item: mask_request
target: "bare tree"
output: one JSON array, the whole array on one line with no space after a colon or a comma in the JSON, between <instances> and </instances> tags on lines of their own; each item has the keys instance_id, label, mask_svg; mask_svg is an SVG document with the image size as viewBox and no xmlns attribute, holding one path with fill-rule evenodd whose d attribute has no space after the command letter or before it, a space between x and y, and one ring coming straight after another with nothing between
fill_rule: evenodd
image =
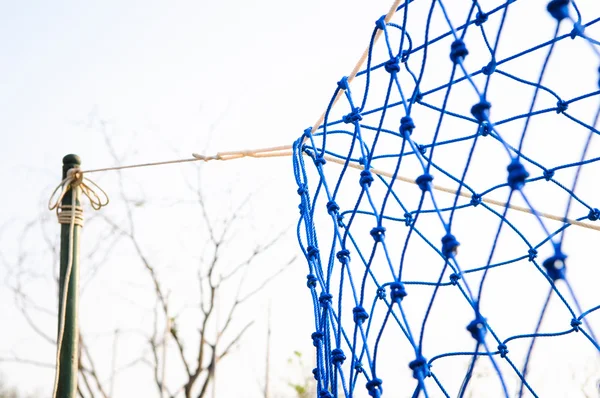
<instances>
[{"instance_id":1,"label":"bare tree","mask_svg":"<svg viewBox=\"0 0 600 398\"><path fill-rule=\"evenodd\" d=\"M126 331L119 329L114 330L112 361L108 365L97 362L88 338L90 331L82 328L79 385L79 397L111 397L114 393L114 379L123 371L133 368L150 369L148 376L160 397L208 397L219 363L234 352L255 320L246 314L240 318L241 311L249 302L294 261L294 256L281 261L268 271L253 271L259 263L265 261L284 235L285 230L264 239L245 253L233 249L240 241L247 242L247 237L238 235L239 226L243 224L243 214L252 199L251 195L242 199L229 211L212 214L202 184L202 167L195 166L195 178L187 183L205 239L199 245L198 260L185 260L187 268L196 270L196 302L183 307L171 308L170 295L176 293L165 279L166 264L160 259L155 259L137 221L137 213L146 209L149 205L146 199L129 195L127 190L128 180L125 174L117 170L118 192L111 192L112 206L119 202L119 215L102 211L88 217L87 224L95 224L99 235L95 242L87 242L89 248L82 257L82 262L90 265L81 286L82 292L93 280L96 271L111 260L111 253L118 246L126 246L142 267L140 283L150 286L154 302L152 327ZM12 270L5 283L12 289L17 307L33 332L46 343L55 344L54 331L41 326L40 313L50 319L56 315L54 308L41 304L24 286L33 276L28 265L30 247L21 247L15 264L9 265ZM22 234L27 235L36 227L41 231L47 250L55 265L52 277L57 284L58 243L53 230L46 225L52 221L46 216L26 225ZM146 348L140 355L123 364L115 359L120 350L119 341L125 333L135 336ZM124 162L113 146L109 134L105 133L107 149L117 166ZM35 366L54 366L28 359L16 354L2 359L17 361ZM191 311L195 322L179 322L182 315Z\"/></svg>"}]
</instances>

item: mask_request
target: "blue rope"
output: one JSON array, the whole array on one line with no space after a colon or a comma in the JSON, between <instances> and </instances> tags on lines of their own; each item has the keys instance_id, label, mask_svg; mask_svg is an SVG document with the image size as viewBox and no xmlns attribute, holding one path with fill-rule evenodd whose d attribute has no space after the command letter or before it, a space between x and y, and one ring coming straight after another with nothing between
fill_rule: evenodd
<instances>
[{"instance_id":1,"label":"blue rope","mask_svg":"<svg viewBox=\"0 0 600 398\"><path fill-rule=\"evenodd\" d=\"M483 360L490 361L503 396L522 395L526 389L534 396L540 396L529 378L536 340L578 333L600 353L600 347L588 317L600 309L600 305L583 309L566 271L568 259L563 242L572 228L567 219L600 221L600 211L579 188L582 169L600 161L600 156L591 156L591 139L599 133L600 106L589 124L569 109L600 97L600 90L587 88L569 100L544 79L552 63L552 55L568 45L567 39L584 41L600 62L600 41L589 36L587 28L600 22L600 15L587 21L573 0L550 0L545 11L556 23L550 39L515 53L497 51L511 15L509 8L518 0L509 0L487 12L479 0L470 1L461 25L452 25L454 3L430 0L425 20L413 22L419 2L411 0L397 7L398 21L386 23L381 16L370 35L366 66L351 84L345 76L337 84L325 113L323 124L313 133L309 127L293 145L293 169L300 199L300 217L297 227L298 242L308 264L307 284L313 302L315 329L312 335L316 367L313 371L319 397L352 397L362 390L374 398L383 396L387 362L387 336L394 327L406 341L410 352L394 350L394 363L404 359L416 383L403 394L393 390L389 396L463 396L470 390L475 370ZM488 322L494 309L488 287L498 271L517 265L537 274L548 289L532 331L522 324L519 334L504 336ZM579 157L548 166L525 143L538 118L553 116L586 131L585 143ZM434 311L439 311L441 294L457 288L473 320L462 328L474 339L475 350L439 352L426 338ZM457 250L472 239L457 224L465 215L476 213L497 221L484 264L463 261ZM497 80L533 90L527 109L494 120L491 112L495 98L490 85ZM538 199L531 187L543 184L568 197L561 226L551 227L537 208ZM476 160L499 143L500 155L507 154L506 181L484 178L485 189L477 179ZM459 357L470 358L458 390L454 391L444 384L442 372L432 370L434 362ZM509 69L511 62L544 50L537 79L528 79ZM452 65L446 82L423 90L440 70L435 57L444 43L449 43L448 54ZM551 298L571 315L562 331L543 331L545 318L554 311ZM488 62L477 70L470 64L468 44L474 42L479 35ZM529 229L520 228L508 205L519 199L532 215ZM431 294L418 320L410 312L412 295L419 289L431 289ZM431 189L435 178L455 184L456 193L451 197ZM510 342L525 339L530 345L523 359L510 352ZM455 97L466 90L472 92L474 104L467 113ZM502 210L488 205L485 198L506 194L506 205ZM341 89L348 108L341 116L332 108ZM413 175L418 187L397 186L397 175ZM517 391L509 391L507 368L518 380ZM391 171L391 179L372 173L375 166ZM507 128L523 121L517 141ZM447 158L454 147L464 151L449 164ZM576 174L571 184L560 182L569 170ZM443 28L431 34L436 13ZM327 165L326 156L339 160L342 167ZM375 37L381 31L384 45L376 50ZM358 163L364 168L358 175L348 170ZM551 249L551 256L538 261L538 254ZM490 34L491 20L497 21L495 35ZM556 105L538 107L550 97ZM468 192L472 199L465 201L457 192ZM412 31L417 23L424 30L419 35ZM510 252L505 249L507 236L512 242ZM590 73L600 73L599 67L591 65ZM455 129L455 122L473 127ZM566 25L573 28L565 35L560 33ZM323 250L318 241L331 242ZM426 270L430 277L416 277ZM332 227L324 226L329 218Z\"/></svg>"}]
</instances>

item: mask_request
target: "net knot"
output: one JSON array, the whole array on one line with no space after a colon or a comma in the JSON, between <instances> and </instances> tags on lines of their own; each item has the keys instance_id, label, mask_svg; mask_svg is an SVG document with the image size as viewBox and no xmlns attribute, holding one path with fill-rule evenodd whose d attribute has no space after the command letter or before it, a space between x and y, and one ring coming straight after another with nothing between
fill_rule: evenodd
<instances>
[{"instance_id":1,"label":"net knot","mask_svg":"<svg viewBox=\"0 0 600 398\"><path fill-rule=\"evenodd\" d=\"M548 169L543 171L543 176L546 181L550 181L553 177L555 173L554 170Z\"/></svg>"},{"instance_id":2,"label":"net knot","mask_svg":"<svg viewBox=\"0 0 600 398\"><path fill-rule=\"evenodd\" d=\"M482 196L479 194L473 194L471 198L471 199L470 203L475 207L482 203Z\"/></svg>"},{"instance_id":3,"label":"net knot","mask_svg":"<svg viewBox=\"0 0 600 398\"><path fill-rule=\"evenodd\" d=\"M332 350L331 355L332 361L334 365L339 365L343 364L343 363L346 358L346 357L343 351L339 348L336 348Z\"/></svg>"},{"instance_id":4,"label":"net knot","mask_svg":"<svg viewBox=\"0 0 600 398\"><path fill-rule=\"evenodd\" d=\"M488 16L486 13L482 13L480 10L476 15L474 22L476 26L480 26L488 20Z\"/></svg>"},{"instance_id":5,"label":"net knot","mask_svg":"<svg viewBox=\"0 0 600 398\"><path fill-rule=\"evenodd\" d=\"M560 114L564 112L568 109L568 104L566 101L560 100L557 103L556 113L559 114Z\"/></svg>"},{"instance_id":6,"label":"net knot","mask_svg":"<svg viewBox=\"0 0 600 398\"><path fill-rule=\"evenodd\" d=\"M353 314L354 322L359 325L363 323L369 317L367 311L360 305L353 308Z\"/></svg>"},{"instance_id":7,"label":"net knot","mask_svg":"<svg viewBox=\"0 0 600 398\"><path fill-rule=\"evenodd\" d=\"M307 255L309 260L315 260L318 256L319 252L318 248L315 247L311 245L310 244L307 248Z\"/></svg>"},{"instance_id":8,"label":"net knot","mask_svg":"<svg viewBox=\"0 0 600 398\"><path fill-rule=\"evenodd\" d=\"M418 186L423 192L431 190L430 189L430 184L433 180L433 176L429 174L426 173L422 175L418 177L417 176L416 183Z\"/></svg>"},{"instance_id":9,"label":"net knot","mask_svg":"<svg viewBox=\"0 0 600 398\"><path fill-rule=\"evenodd\" d=\"M537 258L538 253L536 249L534 248L532 248L528 250L528 261L532 262L535 258Z\"/></svg>"},{"instance_id":10,"label":"net knot","mask_svg":"<svg viewBox=\"0 0 600 398\"><path fill-rule=\"evenodd\" d=\"M448 233L442 238L442 248L441 250L444 257L448 258L457 253L457 249L460 244L452 234Z\"/></svg>"},{"instance_id":11,"label":"net knot","mask_svg":"<svg viewBox=\"0 0 600 398\"><path fill-rule=\"evenodd\" d=\"M382 15L375 23L377 29L381 30L385 30L387 24L385 20L385 15Z\"/></svg>"},{"instance_id":12,"label":"net knot","mask_svg":"<svg viewBox=\"0 0 600 398\"><path fill-rule=\"evenodd\" d=\"M391 74L400 72L400 63L399 65L400 60L398 56L396 56L389 59L389 60L385 62L384 67L387 72Z\"/></svg>"},{"instance_id":13,"label":"net knot","mask_svg":"<svg viewBox=\"0 0 600 398\"><path fill-rule=\"evenodd\" d=\"M459 280L462 278L461 275L454 273L453 272L450 276L450 283L455 286L457 285Z\"/></svg>"},{"instance_id":14,"label":"net knot","mask_svg":"<svg viewBox=\"0 0 600 398\"><path fill-rule=\"evenodd\" d=\"M360 174L360 180L359 180L361 187L365 188L370 187L371 184L374 180L373 176L369 170L363 170Z\"/></svg>"},{"instance_id":15,"label":"net knot","mask_svg":"<svg viewBox=\"0 0 600 398\"><path fill-rule=\"evenodd\" d=\"M425 155L427 152L427 146L425 145L417 145L417 148L420 154Z\"/></svg>"},{"instance_id":16,"label":"net knot","mask_svg":"<svg viewBox=\"0 0 600 398\"><path fill-rule=\"evenodd\" d=\"M303 134L304 138L309 139L312 135L312 127L307 127L309 128L304 129Z\"/></svg>"},{"instance_id":17,"label":"net knot","mask_svg":"<svg viewBox=\"0 0 600 398\"><path fill-rule=\"evenodd\" d=\"M315 288L317 284L317 279L315 275L311 274L310 274L308 275L307 276L307 287L311 288Z\"/></svg>"},{"instance_id":18,"label":"net knot","mask_svg":"<svg viewBox=\"0 0 600 398\"><path fill-rule=\"evenodd\" d=\"M322 166L326 164L326 159L322 156L317 156L314 158L314 162L317 167Z\"/></svg>"},{"instance_id":19,"label":"net knot","mask_svg":"<svg viewBox=\"0 0 600 398\"><path fill-rule=\"evenodd\" d=\"M416 127L413 120L410 116L405 116L401 118L400 125L400 132L402 137L406 139L407 138L411 135L415 127Z\"/></svg>"},{"instance_id":20,"label":"net knot","mask_svg":"<svg viewBox=\"0 0 600 398\"><path fill-rule=\"evenodd\" d=\"M407 212L407 213L404 214L405 221L405 225L408 227L411 226L412 222L413 222L413 218L412 214Z\"/></svg>"},{"instance_id":21,"label":"net knot","mask_svg":"<svg viewBox=\"0 0 600 398\"><path fill-rule=\"evenodd\" d=\"M378 226L373 228L370 232L370 234L373 238L375 242L380 242L384 240L386 228L382 226Z\"/></svg>"},{"instance_id":22,"label":"net knot","mask_svg":"<svg viewBox=\"0 0 600 398\"><path fill-rule=\"evenodd\" d=\"M508 175L507 182L509 187L513 190L520 190L525 185L525 181L529 175L529 174L519 160L515 158L511 162L507 167Z\"/></svg>"},{"instance_id":23,"label":"net knot","mask_svg":"<svg viewBox=\"0 0 600 398\"><path fill-rule=\"evenodd\" d=\"M319 381L320 379L320 373L318 368L314 368L312 371L313 376L316 381Z\"/></svg>"},{"instance_id":24,"label":"net knot","mask_svg":"<svg viewBox=\"0 0 600 398\"><path fill-rule=\"evenodd\" d=\"M386 297L386 292L384 288L382 287L378 287L377 292L377 298L381 300L384 300Z\"/></svg>"},{"instance_id":25,"label":"net knot","mask_svg":"<svg viewBox=\"0 0 600 398\"><path fill-rule=\"evenodd\" d=\"M333 295L329 293L325 292L322 292L319 297L319 301L320 303L323 307L327 307L331 304L333 297Z\"/></svg>"},{"instance_id":26,"label":"net knot","mask_svg":"<svg viewBox=\"0 0 600 398\"><path fill-rule=\"evenodd\" d=\"M506 345L502 343L498 345L498 350L500 354L501 358L505 358L509 352Z\"/></svg>"},{"instance_id":27,"label":"net knot","mask_svg":"<svg viewBox=\"0 0 600 398\"><path fill-rule=\"evenodd\" d=\"M543 265L546 270L549 277L554 281L565 278L566 270L565 261L567 257L560 249L561 248L555 247L555 254L544 261Z\"/></svg>"},{"instance_id":28,"label":"net knot","mask_svg":"<svg viewBox=\"0 0 600 398\"><path fill-rule=\"evenodd\" d=\"M343 249L336 253L336 255L337 259L343 264L348 264L348 263L350 259L350 253L347 249Z\"/></svg>"},{"instance_id":29,"label":"net knot","mask_svg":"<svg viewBox=\"0 0 600 398\"><path fill-rule=\"evenodd\" d=\"M366 383L366 387L370 396L374 398L378 398L382 395L382 390L381 386L382 384L382 380L378 378L375 377Z\"/></svg>"},{"instance_id":30,"label":"net knot","mask_svg":"<svg viewBox=\"0 0 600 398\"><path fill-rule=\"evenodd\" d=\"M347 124L356 123L362 120L362 116L360 112L360 108L356 107L353 107L352 111L348 114L342 117L342 121Z\"/></svg>"},{"instance_id":31,"label":"net knot","mask_svg":"<svg viewBox=\"0 0 600 398\"><path fill-rule=\"evenodd\" d=\"M396 302L398 301L402 301L405 296L406 298L407 294L404 284L400 282L393 282L390 284L391 294L391 299Z\"/></svg>"},{"instance_id":32,"label":"net knot","mask_svg":"<svg viewBox=\"0 0 600 398\"><path fill-rule=\"evenodd\" d=\"M357 372L358 373L362 373L364 370L362 363L357 359L356 359L354 363L353 367Z\"/></svg>"},{"instance_id":33,"label":"net knot","mask_svg":"<svg viewBox=\"0 0 600 398\"><path fill-rule=\"evenodd\" d=\"M584 31L584 27L579 22L575 22L572 30L570 33L570 37L571 39L575 39L578 36L583 36Z\"/></svg>"},{"instance_id":34,"label":"net knot","mask_svg":"<svg viewBox=\"0 0 600 398\"><path fill-rule=\"evenodd\" d=\"M488 101L484 100L482 100L476 104L472 106L471 111L471 113L480 124L487 120L489 116L489 111L491 107L491 105Z\"/></svg>"},{"instance_id":35,"label":"net knot","mask_svg":"<svg viewBox=\"0 0 600 398\"><path fill-rule=\"evenodd\" d=\"M311 337L313 341L313 346L318 347L319 347L323 337L323 333L318 331L311 334Z\"/></svg>"},{"instance_id":36,"label":"net knot","mask_svg":"<svg viewBox=\"0 0 600 398\"><path fill-rule=\"evenodd\" d=\"M478 130L478 134L484 137L488 135L491 131L491 127L489 123L487 121L482 121Z\"/></svg>"},{"instance_id":37,"label":"net knot","mask_svg":"<svg viewBox=\"0 0 600 398\"><path fill-rule=\"evenodd\" d=\"M573 318L570 323L571 326L577 333L580 329L581 324L582 326L582 321L576 318Z\"/></svg>"},{"instance_id":38,"label":"net knot","mask_svg":"<svg viewBox=\"0 0 600 398\"><path fill-rule=\"evenodd\" d=\"M569 12L568 7L570 3L570 0L551 0L547 6L547 10L551 15L553 17L559 22L563 19L567 18L569 16Z\"/></svg>"},{"instance_id":39,"label":"net knot","mask_svg":"<svg viewBox=\"0 0 600 398\"><path fill-rule=\"evenodd\" d=\"M308 192L308 189L306 184L299 184L299 186L297 190L298 195L302 196Z\"/></svg>"},{"instance_id":40,"label":"net knot","mask_svg":"<svg viewBox=\"0 0 600 398\"><path fill-rule=\"evenodd\" d=\"M341 80L337 82L339 89L346 91L349 87L348 78L347 76L343 76Z\"/></svg>"},{"instance_id":41,"label":"net knot","mask_svg":"<svg viewBox=\"0 0 600 398\"><path fill-rule=\"evenodd\" d=\"M587 218L591 221L596 221L600 219L600 210L596 208L594 208L590 210L588 215Z\"/></svg>"},{"instance_id":42,"label":"net knot","mask_svg":"<svg viewBox=\"0 0 600 398\"><path fill-rule=\"evenodd\" d=\"M486 333L487 331L485 323L485 319L478 312L475 319L469 323L466 329L470 332L471 336L480 344L484 343Z\"/></svg>"},{"instance_id":43,"label":"net knot","mask_svg":"<svg viewBox=\"0 0 600 398\"><path fill-rule=\"evenodd\" d=\"M319 398L333 398L333 396L331 392L327 390L321 390L319 393Z\"/></svg>"},{"instance_id":44,"label":"net knot","mask_svg":"<svg viewBox=\"0 0 600 398\"><path fill-rule=\"evenodd\" d=\"M340 209L339 205L334 201L332 200L333 201L328 201L326 205L328 213L333 216L333 215L337 213Z\"/></svg>"},{"instance_id":45,"label":"net knot","mask_svg":"<svg viewBox=\"0 0 600 398\"><path fill-rule=\"evenodd\" d=\"M425 377L430 376L430 366L428 363L426 358L420 355L417 358L409 363L409 367L413 372L413 378L419 380L423 380Z\"/></svg>"},{"instance_id":46,"label":"net knot","mask_svg":"<svg viewBox=\"0 0 600 398\"><path fill-rule=\"evenodd\" d=\"M482 70L481 70L484 75L488 76L495 72L497 64L496 64L495 60L491 60L488 64L483 67Z\"/></svg>"},{"instance_id":47,"label":"net knot","mask_svg":"<svg viewBox=\"0 0 600 398\"><path fill-rule=\"evenodd\" d=\"M459 63L457 62L462 62L464 59L469 53L464 42L460 39L456 39L451 45L450 58L454 64Z\"/></svg>"}]
</instances>

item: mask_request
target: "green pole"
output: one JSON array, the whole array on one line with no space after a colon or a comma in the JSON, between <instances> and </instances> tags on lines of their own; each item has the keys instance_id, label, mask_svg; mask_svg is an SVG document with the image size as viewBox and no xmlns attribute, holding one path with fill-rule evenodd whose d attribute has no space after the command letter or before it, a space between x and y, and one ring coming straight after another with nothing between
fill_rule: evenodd
<instances>
[{"instance_id":1,"label":"green pole","mask_svg":"<svg viewBox=\"0 0 600 398\"><path fill-rule=\"evenodd\" d=\"M77 222L73 229L73 236L70 238L70 223L62 223L61 229L60 273L59 282L59 335L60 331L61 320L64 319L64 329L60 351L60 366L56 398L75 398L77 394L77 387L79 356L78 306L79 253L79 238L81 227ZM81 161L77 155L70 154L63 157L62 178L66 179L68 170L80 167ZM64 314L62 308L66 275L69 263L70 251L72 261L66 300L66 308ZM64 197L61 204L63 208L74 205L82 206L77 198L76 203L72 203L72 193L70 188L68 193ZM76 210L70 207L70 211Z\"/></svg>"}]
</instances>

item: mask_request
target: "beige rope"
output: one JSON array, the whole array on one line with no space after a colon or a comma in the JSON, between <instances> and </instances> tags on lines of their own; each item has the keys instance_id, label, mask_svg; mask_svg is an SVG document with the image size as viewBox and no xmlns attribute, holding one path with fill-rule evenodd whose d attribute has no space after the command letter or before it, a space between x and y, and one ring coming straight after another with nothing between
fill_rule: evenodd
<instances>
[{"instance_id":1,"label":"beige rope","mask_svg":"<svg viewBox=\"0 0 600 398\"><path fill-rule=\"evenodd\" d=\"M74 237L75 226L83 227L83 208L79 205L81 194L85 195L90 201L92 208L98 210L102 207L108 204L109 200L105 192L97 184L83 176L83 172L78 168L72 168L67 171L67 176L56 188L52 194L49 201L49 210L56 210L59 224L69 224L68 258L62 290L61 307L58 333L54 384L52 397L57 398L59 376L60 374L60 356L64 336L65 320L68 292L73 264L73 257ZM62 205L62 201L69 191L71 192L71 205ZM96 192L97 189L100 193Z\"/></svg>"}]
</instances>

